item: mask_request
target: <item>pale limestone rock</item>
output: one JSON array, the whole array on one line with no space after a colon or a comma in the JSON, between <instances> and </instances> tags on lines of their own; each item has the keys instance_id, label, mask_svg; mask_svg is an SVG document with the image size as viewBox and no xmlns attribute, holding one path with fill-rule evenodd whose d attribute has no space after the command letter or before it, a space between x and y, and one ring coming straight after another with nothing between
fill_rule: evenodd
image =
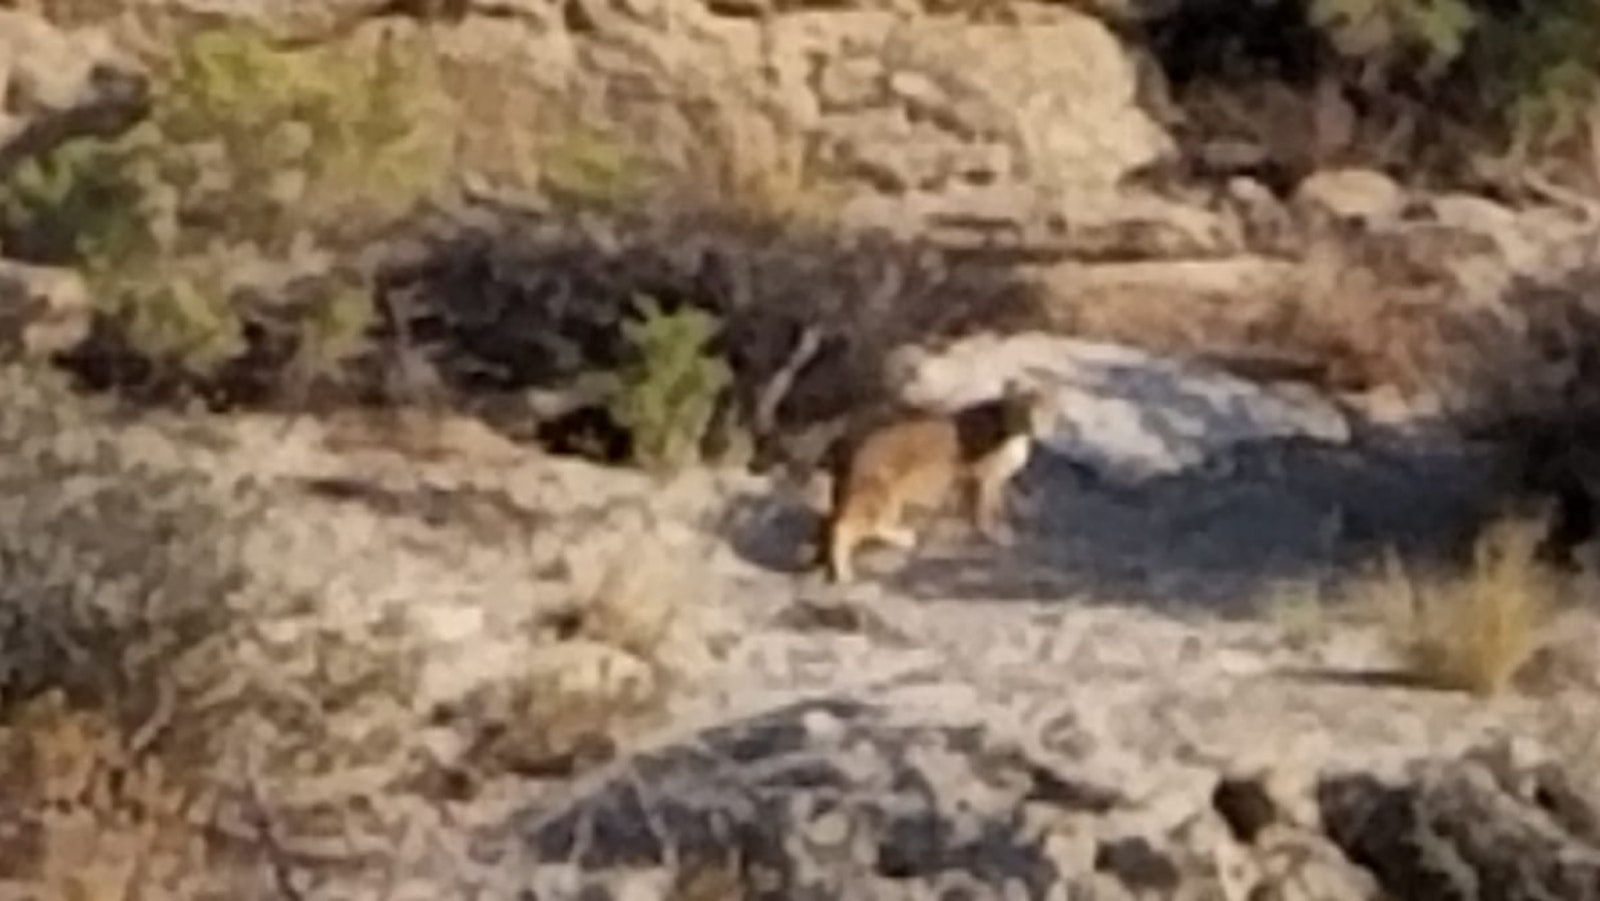
<instances>
[{"instance_id":1,"label":"pale limestone rock","mask_svg":"<svg viewBox=\"0 0 1600 901\"><path fill-rule=\"evenodd\" d=\"M1296 190L1294 201L1305 209L1341 220L1357 221L1368 224L1385 223L1399 215L1406 201L1405 190L1388 176L1376 171L1360 169L1321 170L1305 178Z\"/></svg>"},{"instance_id":2,"label":"pale limestone rock","mask_svg":"<svg viewBox=\"0 0 1600 901\"><path fill-rule=\"evenodd\" d=\"M1055 397L1057 424L1043 443L1062 453L1122 478L1141 479L1175 473L1209 460L1242 443L1301 437L1339 444L1349 439L1349 425L1336 406L1316 397L1279 392L1221 373L1187 366L1128 347L1036 334L979 336L959 341L936 354L913 354L898 366L905 380L899 391L911 403L946 410L996 394L1006 378L1021 377L1039 380Z\"/></svg>"}]
</instances>

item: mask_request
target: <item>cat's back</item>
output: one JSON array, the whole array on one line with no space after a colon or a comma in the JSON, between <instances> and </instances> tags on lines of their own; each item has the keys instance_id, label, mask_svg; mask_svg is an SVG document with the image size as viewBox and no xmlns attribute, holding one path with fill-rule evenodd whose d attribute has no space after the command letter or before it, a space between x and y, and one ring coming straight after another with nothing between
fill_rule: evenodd
<instances>
[{"instance_id":1,"label":"cat's back","mask_svg":"<svg viewBox=\"0 0 1600 901\"><path fill-rule=\"evenodd\" d=\"M931 415L908 415L878 425L855 438L841 455L835 478L835 486L847 493L865 490L901 490L913 493L934 489L956 473L961 463L961 436L954 421L947 417Z\"/></svg>"}]
</instances>

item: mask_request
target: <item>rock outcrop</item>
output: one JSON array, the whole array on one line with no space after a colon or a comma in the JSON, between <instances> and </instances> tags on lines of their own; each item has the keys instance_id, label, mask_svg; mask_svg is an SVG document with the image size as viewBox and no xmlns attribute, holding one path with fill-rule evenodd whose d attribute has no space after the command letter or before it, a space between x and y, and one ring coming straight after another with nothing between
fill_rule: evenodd
<instances>
[{"instance_id":1,"label":"rock outcrop","mask_svg":"<svg viewBox=\"0 0 1600 901\"><path fill-rule=\"evenodd\" d=\"M1423 760L1413 764L1406 778L1386 782L1363 773L1329 775L1315 789L1326 829L1351 860L1373 872L1391 896L1411 898L1595 898L1600 891L1600 836L1594 799L1575 792L1563 771L1547 766L1517 766L1502 749L1484 749L1460 761Z\"/></svg>"}]
</instances>

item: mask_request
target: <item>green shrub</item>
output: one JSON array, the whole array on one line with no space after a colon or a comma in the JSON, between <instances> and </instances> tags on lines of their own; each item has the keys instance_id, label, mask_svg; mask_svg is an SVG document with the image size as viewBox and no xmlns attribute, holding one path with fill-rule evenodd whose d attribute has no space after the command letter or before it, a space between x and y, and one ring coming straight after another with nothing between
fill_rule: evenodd
<instances>
[{"instance_id":1,"label":"green shrub","mask_svg":"<svg viewBox=\"0 0 1600 901\"><path fill-rule=\"evenodd\" d=\"M1491 130L1501 142L1521 151L1551 152L1590 140L1588 130L1600 78L1600 5L1592 0L1549 0L1511 4L1490 0L1305 0L1309 20L1339 53L1385 74L1390 85L1402 83L1401 72L1416 75L1445 103L1435 103L1432 115L1465 115L1470 124Z\"/></svg>"},{"instance_id":2,"label":"green shrub","mask_svg":"<svg viewBox=\"0 0 1600 901\"><path fill-rule=\"evenodd\" d=\"M370 288L360 280L348 277L329 281L302 313L299 320L301 329L291 380L304 390L310 390L318 381L336 377L338 368L365 349L368 333L375 320Z\"/></svg>"},{"instance_id":3,"label":"green shrub","mask_svg":"<svg viewBox=\"0 0 1600 901\"><path fill-rule=\"evenodd\" d=\"M1471 32L1478 23L1478 15L1468 0L1309 0L1308 14L1311 22L1327 35L1335 47L1347 56L1370 57L1410 53L1420 55L1427 69L1439 71L1459 57Z\"/></svg>"},{"instance_id":4,"label":"green shrub","mask_svg":"<svg viewBox=\"0 0 1600 901\"><path fill-rule=\"evenodd\" d=\"M0 187L0 213L10 253L48 263L60 264L131 259L154 251L153 238L141 209L146 190L137 167L138 158L129 147L92 138L81 138L63 144L47 157L25 161Z\"/></svg>"},{"instance_id":5,"label":"green shrub","mask_svg":"<svg viewBox=\"0 0 1600 901\"><path fill-rule=\"evenodd\" d=\"M350 302L370 293L363 284L339 288L340 310L246 308L240 296L254 274L293 263L307 248L355 240L408 209L443 183L453 142L448 107L425 53L386 42L372 49L341 45L291 51L276 49L263 33L246 26L231 26L189 34L156 66L151 116L115 141L79 139L23 166L0 189L0 232L27 255L77 266L87 275L102 313L135 354L203 379L244 349L245 323L266 318L293 329L301 347L348 354L350 333L363 333L368 316ZM312 367L325 371L337 356Z\"/></svg>"},{"instance_id":6,"label":"green shrub","mask_svg":"<svg viewBox=\"0 0 1600 901\"><path fill-rule=\"evenodd\" d=\"M1519 148L1538 149L1553 147L1587 133L1588 117L1596 104L1600 73L1600 5L1590 0L1542 0L1536 8L1521 10L1487 24L1480 31L1476 56L1499 75L1498 90L1485 100L1502 113L1501 123Z\"/></svg>"},{"instance_id":7,"label":"green shrub","mask_svg":"<svg viewBox=\"0 0 1600 901\"><path fill-rule=\"evenodd\" d=\"M688 306L667 314L653 298L641 297L636 301L641 318L624 324L624 335L637 357L621 371L620 384L612 404L612 416L630 433L637 462L658 473L674 470L694 460L721 392L731 384L732 372L723 360L709 352L707 346L720 328L714 315Z\"/></svg>"},{"instance_id":8,"label":"green shrub","mask_svg":"<svg viewBox=\"0 0 1600 901\"><path fill-rule=\"evenodd\" d=\"M448 131L429 106L439 99L433 73L423 54L411 53L404 59L387 43L366 55L340 45L293 52L277 51L255 30L241 27L199 33L181 47L165 70L153 121L169 145L164 175L185 190L186 203L231 237L273 244L293 238L295 229L332 230L353 217L368 221L395 215L426 194L439 181L448 158Z\"/></svg>"}]
</instances>

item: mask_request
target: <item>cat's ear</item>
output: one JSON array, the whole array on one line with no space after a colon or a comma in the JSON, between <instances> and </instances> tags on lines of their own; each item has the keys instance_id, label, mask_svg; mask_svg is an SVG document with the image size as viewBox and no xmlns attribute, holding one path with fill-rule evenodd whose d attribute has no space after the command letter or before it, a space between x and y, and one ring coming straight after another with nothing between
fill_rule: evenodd
<instances>
[{"instance_id":1,"label":"cat's ear","mask_svg":"<svg viewBox=\"0 0 1600 901\"><path fill-rule=\"evenodd\" d=\"M1003 387L1003 393L1009 397L1024 397L1032 395L1038 395L1046 393L1046 381L1036 372L1029 370L1022 373L1008 376Z\"/></svg>"}]
</instances>

